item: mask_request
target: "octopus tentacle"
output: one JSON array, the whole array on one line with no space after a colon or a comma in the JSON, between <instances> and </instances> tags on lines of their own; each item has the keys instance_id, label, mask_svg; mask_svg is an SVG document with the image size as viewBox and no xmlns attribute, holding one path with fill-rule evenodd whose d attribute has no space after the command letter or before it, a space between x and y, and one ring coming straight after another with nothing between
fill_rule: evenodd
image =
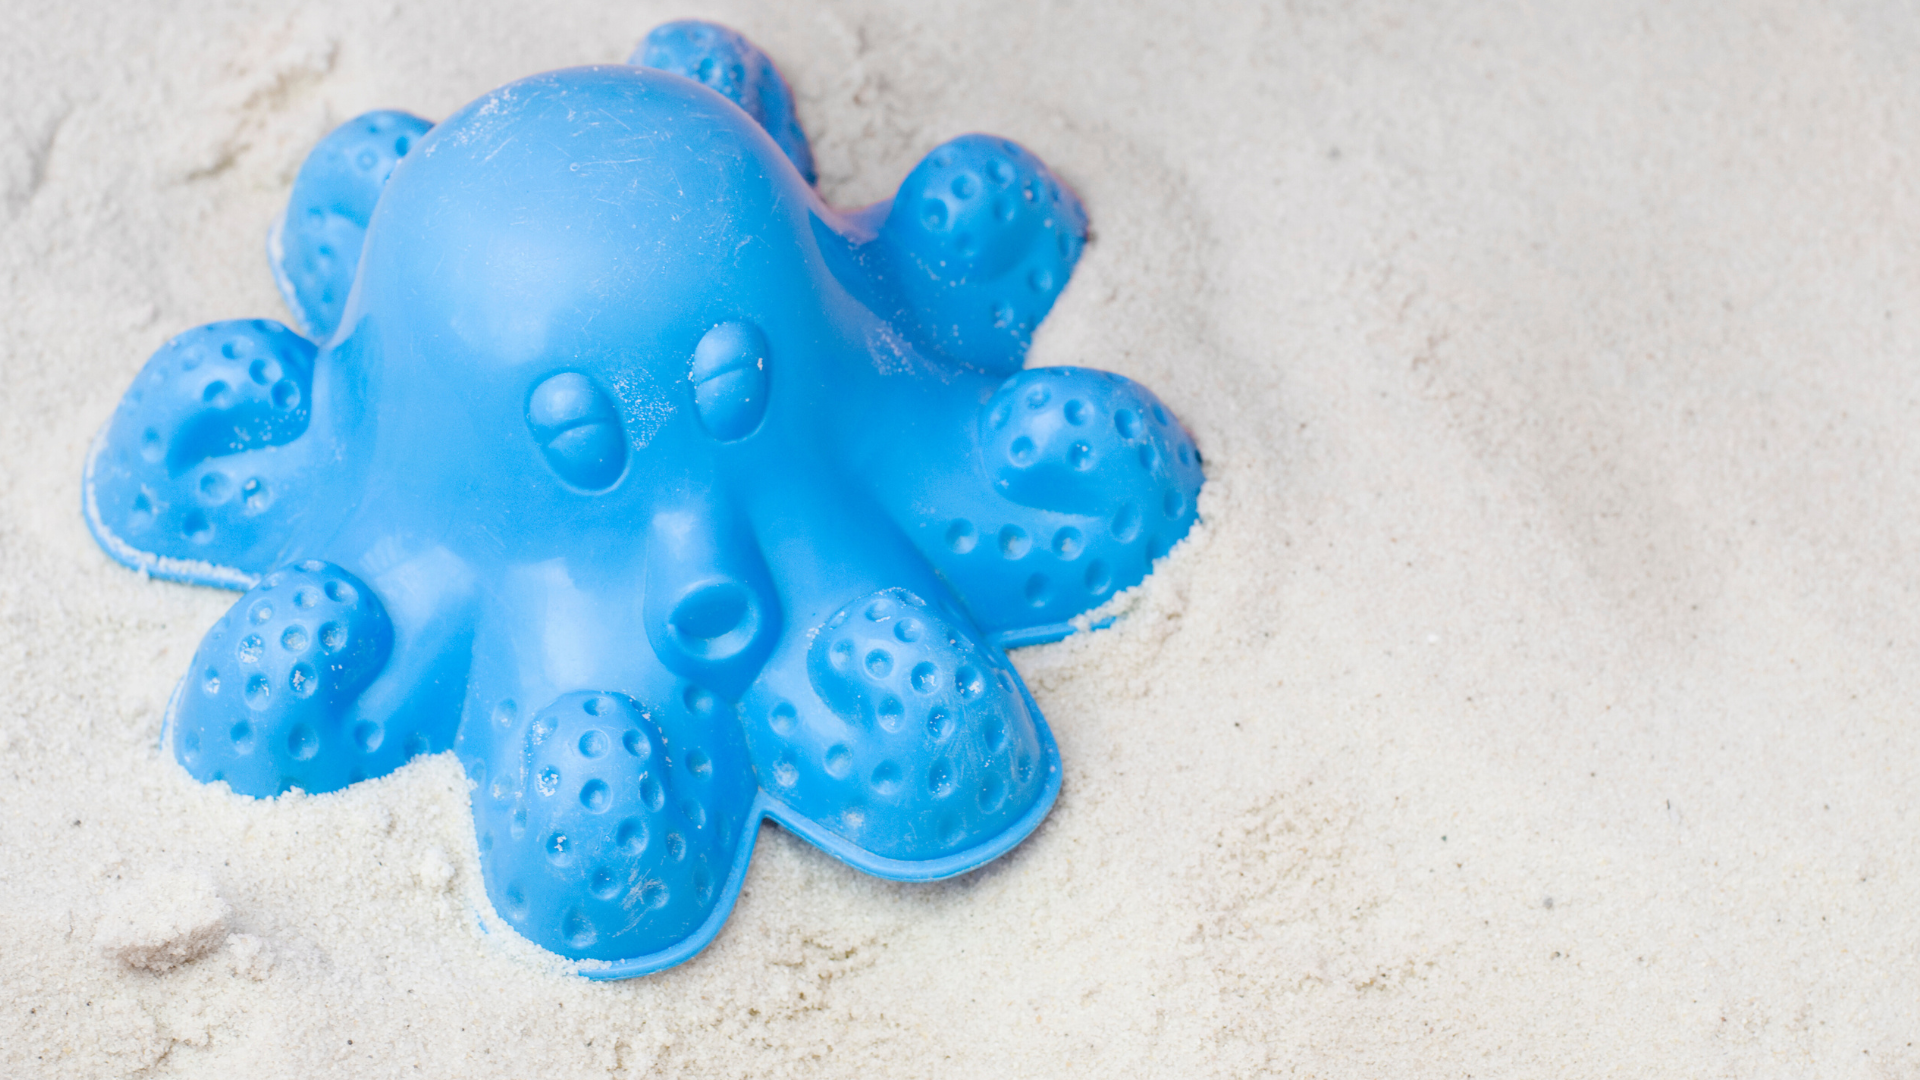
<instances>
[{"instance_id":1,"label":"octopus tentacle","mask_svg":"<svg viewBox=\"0 0 1920 1080\"><path fill-rule=\"evenodd\" d=\"M976 134L961 136L931 151L906 177L892 200L840 217L832 228L817 219L814 231L829 266L846 288L924 351L971 370L1004 375L1020 369L1035 330L1066 285L1084 249L1088 234L1087 216L1077 197L1033 154L1011 140Z\"/></svg>"},{"instance_id":2,"label":"octopus tentacle","mask_svg":"<svg viewBox=\"0 0 1920 1080\"><path fill-rule=\"evenodd\" d=\"M1055 639L1070 632L1070 619L1142 580L1157 560L1192 527L1203 477L1199 452L1184 429L1152 392L1120 375L1058 366L1025 370L1003 381L964 423L947 423L902 448L914 458L875 475L876 495L980 623L1004 648Z\"/></svg>"},{"instance_id":3,"label":"octopus tentacle","mask_svg":"<svg viewBox=\"0 0 1920 1080\"><path fill-rule=\"evenodd\" d=\"M212 323L181 334L162 346L147 362L93 445L82 480L87 524L108 553L122 563L167 578L230 588L249 588L262 573L286 561L310 507L308 500L323 453L315 449L326 437L311 433L316 354L312 343L270 319Z\"/></svg>"},{"instance_id":4,"label":"octopus tentacle","mask_svg":"<svg viewBox=\"0 0 1920 1080\"><path fill-rule=\"evenodd\" d=\"M677 676L643 645L646 602L632 592L575 583L562 560L517 572L495 588L473 645L474 663L457 750L473 786L473 813L486 887L496 912L526 938L565 957L588 962L581 973L598 978L628 977L680 963L712 940L737 895L759 815L754 781L732 702L702 684Z\"/></svg>"},{"instance_id":5,"label":"octopus tentacle","mask_svg":"<svg viewBox=\"0 0 1920 1080\"><path fill-rule=\"evenodd\" d=\"M390 772L415 757L452 748L459 719L471 636L470 581L459 562L442 549L430 548L400 559L387 552L354 560L354 568L309 558L267 574L206 634L172 701L165 740L181 763L199 780L227 782L237 793L266 798L297 787L310 793L330 791Z\"/></svg>"},{"instance_id":6,"label":"octopus tentacle","mask_svg":"<svg viewBox=\"0 0 1920 1080\"><path fill-rule=\"evenodd\" d=\"M385 609L364 582L331 564L311 561L273 573L245 595L206 635L171 705L167 733L176 757L198 780L227 782L237 793L270 797L295 787L318 792L340 787L372 769L383 773L400 764L403 740L386 743L380 727L358 728L347 720L354 701L385 665L392 648L392 625Z\"/></svg>"},{"instance_id":7,"label":"octopus tentacle","mask_svg":"<svg viewBox=\"0 0 1920 1080\"><path fill-rule=\"evenodd\" d=\"M275 221L268 238L269 263L277 285L294 319L307 335L321 342L331 338L339 324L356 275L364 239L376 204L394 168L433 124L423 119L400 111L382 110L363 114L334 129L307 155L296 177L287 207Z\"/></svg>"},{"instance_id":8,"label":"octopus tentacle","mask_svg":"<svg viewBox=\"0 0 1920 1080\"><path fill-rule=\"evenodd\" d=\"M809 185L817 180L811 148L797 118L791 91L767 55L742 35L723 26L698 20L668 22L654 29L628 59L629 64L665 71L702 83L737 104L769 134Z\"/></svg>"},{"instance_id":9,"label":"octopus tentacle","mask_svg":"<svg viewBox=\"0 0 1920 1080\"><path fill-rule=\"evenodd\" d=\"M1059 784L1057 753L1044 721L1005 655L985 641L915 550L875 512L855 513L851 503L802 519L777 506L760 506L762 531L778 530L783 544L774 572L793 626L810 630L786 635L741 703L749 750L772 817L830 853L868 872L897 879L931 879L963 872L1002 854L1032 830L1050 806Z\"/></svg>"},{"instance_id":10,"label":"octopus tentacle","mask_svg":"<svg viewBox=\"0 0 1920 1080\"><path fill-rule=\"evenodd\" d=\"M756 812L748 774L736 755L716 751L711 739L698 736L699 710L713 705L698 698L645 707L632 696L618 692L574 690L512 724L487 782L473 797L487 890L497 912L522 935L553 952L578 960L606 962L583 969L590 977L625 977L672 965L704 947L725 919L743 878Z\"/></svg>"}]
</instances>

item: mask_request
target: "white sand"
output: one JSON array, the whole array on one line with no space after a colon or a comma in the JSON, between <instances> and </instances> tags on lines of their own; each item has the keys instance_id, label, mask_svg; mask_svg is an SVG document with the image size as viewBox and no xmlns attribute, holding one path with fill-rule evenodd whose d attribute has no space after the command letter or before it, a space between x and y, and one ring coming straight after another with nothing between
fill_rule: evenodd
<instances>
[{"instance_id":1,"label":"white sand","mask_svg":"<svg viewBox=\"0 0 1920 1080\"><path fill-rule=\"evenodd\" d=\"M976 128L1023 139L1085 195L1099 237L1041 337L1036 362L1099 365L1145 380L1184 416L1209 458L1205 531L1177 552L1119 627L1017 656L1062 745L1067 787L1049 822L1015 854L968 878L928 888L866 879L769 825L734 917L709 952L668 974L604 985L553 972L476 929L477 869L461 773L448 755L335 795L252 804L196 785L155 747L163 700L230 594L145 581L107 561L84 532L77 485L84 448L146 356L170 334L214 318L282 314L260 249L302 154L330 125L375 106L439 117L495 85L545 68L620 59L651 25L689 10L644 2L327 1L289 12L246 2L188 7L5 2L0 15L0 1076L23 1077L1047 1076L1920 1076L1920 542L1920 19L1907 4L1438 3L1113 6L989 0L949 14L910 4L727 2L708 12L758 39L794 81L832 199L880 198L937 141ZM151 881L147 944L211 950L166 972L132 969L102 944L128 888ZM230 909L215 934L198 878Z\"/></svg>"}]
</instances>

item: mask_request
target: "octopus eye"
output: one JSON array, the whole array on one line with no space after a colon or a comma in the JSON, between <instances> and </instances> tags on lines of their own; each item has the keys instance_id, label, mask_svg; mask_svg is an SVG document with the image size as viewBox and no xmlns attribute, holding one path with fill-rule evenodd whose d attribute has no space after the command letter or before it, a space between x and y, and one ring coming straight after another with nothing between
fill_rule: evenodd
<instances>
[{"instance_id":1,"label":"octopus eye","mask_svg":"<svg viewBox=\"0 0 1920 1080\"><path fill-rule=\"evenodd\" d=\"M586 491L601 491L611 487L624 472L627 454L626 442L618 415L609 397L579 372L564 372L545 379L534 388L527 406L526 421L550 468L567 484Z\"/></svg>"},{"instance_id":2,"label":"octopus eye","mask_svg":"<svg viewBox=\"0 0 1920 1080\"><path fill-rule=\"evenodd\" d=\"M698 343L689 369L689 380L693 383L696 412L707 433L723 443L742 438L756 430L765 412L769 390L767 341L759 329L748 322L724 322L710 329Z\"/></svg>"}]
</instances>

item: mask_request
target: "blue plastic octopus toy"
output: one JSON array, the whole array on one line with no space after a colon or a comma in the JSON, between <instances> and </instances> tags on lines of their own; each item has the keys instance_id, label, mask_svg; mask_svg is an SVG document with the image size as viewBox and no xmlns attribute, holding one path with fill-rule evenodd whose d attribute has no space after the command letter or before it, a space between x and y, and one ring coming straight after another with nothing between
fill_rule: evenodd
<instances>
[{"instance_id":1,"label":"blue plastic octopus toy","mask_svg":"<svg viewBox=\"0 0 1920 1080\"><path fill-rule=\"evenodd\" d=\"M1140 580L1193 523L1202 467L1192 441L1152 393L1120 376L1070 367L1021 370L1031 334L1067 281L1088 236L1082 206L1034 156L1010 141L970 134L933 150L889 201L848 213L823 204L790 92L765 56L732 30L687 21L657 28L629 63L544 73L494 91L438 125L398 112L372 112L337 129L307 158L268 248L299 333L271 320L217 322L175 337L149 360L96 442L85 468L84 512L98 542L118 561L160 577L247 591L204 640L170 704L164 740L191 775L252 796L331 791L451 747L467 771L487 895L507 924L596 978L630 977L681 962L711 940L733 904L763 815L863 871L904 881L942 878L980 866L1018 844L1050 810L1062 775L1049 729L1002 649L1063 637L1072 618Z\"/></svg>"}]
</instances>

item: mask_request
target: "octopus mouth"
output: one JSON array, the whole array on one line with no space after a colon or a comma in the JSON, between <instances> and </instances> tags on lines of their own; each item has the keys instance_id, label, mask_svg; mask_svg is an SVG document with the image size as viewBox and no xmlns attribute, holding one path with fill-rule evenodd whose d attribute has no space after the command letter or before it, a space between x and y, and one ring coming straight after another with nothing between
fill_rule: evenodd
<instances>
[{"instance_id":1,"label":"octopus mouth","mask_svg":"<svg viewBox=\"0 0 1920 1080\"><path fill-rule=\"evenodd\" d=\"M753 642L761 621L759 609L752 592L740 583L728 580L716 580L695 585L673 609L668 621L669 628L677 644L691 656L710 661L726 660L740 654Z\"/></svg>"}]
</instances>

